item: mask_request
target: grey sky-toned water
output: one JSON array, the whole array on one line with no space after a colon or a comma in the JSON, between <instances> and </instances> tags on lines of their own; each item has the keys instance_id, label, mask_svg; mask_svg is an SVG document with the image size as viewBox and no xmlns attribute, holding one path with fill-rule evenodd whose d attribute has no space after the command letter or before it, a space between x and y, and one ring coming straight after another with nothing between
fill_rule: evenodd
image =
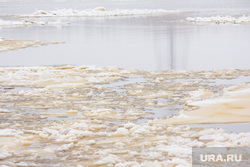
<instances>
[{"instance_id":1,"label":"grey sky-toned water","mask_svg":"<svg viewBox=\"0 0 250 167\"><path fill-rule=\"evenodd\" d=\"M6 16L6 15L31 13L37 9L50 10L57 8L70 8L80 10L102 6L108 10L117 9L161 9L190 11L190 12L150 16L108 17L92 17L88 18L84 17L71 18L37 18L41 20L60 20L71 23L70 25L54 26L36 26L0 27L0 36L9 39L23 40L56 41L65 42L64 44L50 45L34 48L29 48L0 53L0 66L52 65L57 64L92 65L108 66L113 65L123 68L135 68L143 70L201 70L226 69L230 68L239 69L248 69L250 60L249 48L250 44L250 25L222 24L217 25L213 23L199 24L184 22L177 22L191 16L199 16L226 15L239 16L245 14L250 14L250 1L246 0L232 0L228 1L224 0L211 0L207 1L193 0L180 1L180 0L140 0L136 1L34 1L0 2L0 19L14 19Z\"/></svg>"}]
</instances>

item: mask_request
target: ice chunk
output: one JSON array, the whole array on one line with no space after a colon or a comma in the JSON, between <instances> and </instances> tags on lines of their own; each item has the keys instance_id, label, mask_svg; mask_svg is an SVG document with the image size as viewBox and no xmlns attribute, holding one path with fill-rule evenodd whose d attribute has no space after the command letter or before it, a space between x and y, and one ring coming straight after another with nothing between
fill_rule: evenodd
<instances>
[{"instance_id":1,"label":"ice chunk","mask_svg":"<svg viewBox=\"0 0 250 167\"><path fill-rule=\"evenodd\" d=\"M1 151L0 154L0 160L2 160L12 156L12 154L5 151Z\"/></svg>"},{"instance_id":2,"label":"ice chunk","mask_svg":"<svg viewBox=\"0 0 250 167\"><path fill-rule=\"evenodd\" d=\"M115 133L119 135L124 135L124 136L129 134L130 133L128 129L124 128L118 128Z\"/></svg>"},{"instance_id":3,"label":"ice chunk","mask_svg":"<svg viewBox=\"0 0 250 167\"><path fill-rule=\"evenodd\" d=\"M113 163L113 165L119 162L120 160L121 159L117 156L112 154L109 154L109 155L103 158L100 159L102 160L98 160L98 161L94 163L97 165L108 165L108 164L112 165Z\"/></svg>"},{"instance_id":4,"label":"ice chunk","mask_svg":"<svg viewBox=\"0 0 250 167\"><path fill-rule=\"evenodd\" d=\"M0 136L15 136L16 135L24 133L22 131L18 131L13 129L0 129Z\"/></svg>"},{"instance_id":5,"label":"ice chunk","mask_svg":"<svg viewBox=\"0 0 250 167\"><path fill-rule=\"evenodd\" d=\"M55 150L57 151L65 151L69 149L74 147L74 143L68 143L70 144L65 144L60 147Z\"/></svg>"}]
</instances>

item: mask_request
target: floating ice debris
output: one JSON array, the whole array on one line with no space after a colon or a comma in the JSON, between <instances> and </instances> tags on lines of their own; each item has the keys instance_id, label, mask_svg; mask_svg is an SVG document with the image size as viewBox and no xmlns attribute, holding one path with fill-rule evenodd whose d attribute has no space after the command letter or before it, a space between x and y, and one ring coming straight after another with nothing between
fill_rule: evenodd
<instances>
[{"instance_id":1,"label":"floating ice debris","mask_svg":"<svg viewBox=\"0 0 250 167\"><path fill-rule=\"evenodd\" d=\"M70 9L56 9L51 11L37 10L32 14L22 15L20 16L23 17L98 17L117 16L124 16L143 15L150 15L165 14L172 13L185 12L185 11L177 10L173 10L153 9L131 9L133 10L126 9L128 10L124 9L106 10L104 7L98 7L98 8L82 10L82 11Z\"/></svg>"},{"instance_id":2,"label":"floating ice debris","mask_svg":"<svg viewBox=\"0 0 250 167\"><path fill-rule=\"evenodd\" d=\"M58 44L62 42L44 42L28 40L12 40L0 39L0 52L3 52L13 50L25 48L29 47L33 47L45 45L50 44Z\"/></svg>"},{"instance_id":3,"label":"floating ice debris","mask_svg":"<svg viewBox=\"0 0 250 167\"><path fill-rule=\"evenodd\" d=\"M119 135L128 135L129 134L129 130L125 128L118 128L115 133Z\"/></svg>"},{"instance_id":4,"label":"floating ice debris","mask_svg":"<svg viewBox=\"0 0 250 167\"><path fill-rule=\"evenodd\" d=\"M249 122L250 118L250 106L249 102L250 92L250 84L247 84L244 89L230 92L226 92L222 97L216 99L212 99L201 101L189 103L186 104L190 106L195 106L199 109L196 110L188 111L181 112L183 113L178 116L176 116L169 119L163 120L158 120L154 122L156 123L171 124L190 124L219 123L240 123Z\"/></svg>"},{"instance_id":5,"label":"floating ice debris","mask_svg":"<svg viewBox=\"0 0 250 167\"><path fill-rule=\"evenodd\" d=\"M241 24L239 23L243 24L246 23L250 23L250 16L246 16L244 15L240 17L234 22Z\"/></svg>"},{"instance_id":6,"label":"floating ice debris","mask_svg":"<svg viewBox=\"0 0 250 167\"><path fill-rule=\"evenodd\" d=\"M11 111L7 109L0 108L0 113L10 113Z\"/></svg>"},{"instance_id":7,"label":"floating ice debris","mask_svg":"<svg viewBox=\"0 0 250 167\"><path fill-rule=\"evenodd\" d=\"M217 23L217 24L222 23L226 23L243 24L249 24L250 22L250 16L246 16L244 15L240 17L236 18L231 16L224 16L216 15L218 16L204 17L190 17L186 18L187 21L194 22L202 22Z\"/></svg>"},{"instance_id":8,"label":"floating ice debris","mask_svg":"<svg viewBox=\"0 0 250 167\"><path fill-rule=\"evenodd\" d=\"M58 148L56 151L65 151L71 148L73 148L74 144L72 143L68 143L70 144L65 144Z\"/></svg>"},{"instance_id":9,"label":"floating ice debris","mask_svg":"<svg viewBox=\"0 0 250 167\"><path fill-rule=\"evenodd\" d=\"M24 133L22 131L18 131L13 129L0 129L0 136L15 136L16 135Z\"/></svg>"},{"instance_id":10,"label":"floating ice debris","mask_svg":"<svg viewBox=\"0 0 250 167\"><path fill-rule=\"evenodd\" d=\"M3 150L1 150L0 155L0 160L2 160L12 156L13 155Z\"/></svg>"},{"instance_id":11,"label":"floating ice debris","mask_svg":"<svg viewBox=\"0 0 250 167\"><path fill-rule=\"evenodd\" d=\"M60 20L54 21L56 22L46 21L42 21L22 20L14 21L4 20L0 19L0 26L20 26L35 25L55 25L70 24L67 22L63 22Z\"/></svg>"},{"instance_id":12,"label":"floating ice debris","mask_svg":"<svg viewBox=\"0 0 250 167\"><path fill-rule=\"evenodd\" d=\"M215 94L213 92L202 89L197 89L199 90L191 91L189 94L188 100L191 101L197 101L202 100L208 97L210 97Z\"/></svg>"},{"instance_id":13,"label":"floating ice debris","mask_svg":"<svg viewBox=\"0 0 250 167\"><path fill-rule=\"evenodd\" d=\"M66 66L13 67L0 67L0 88L14 88L19 87L32 88L21 92L0 91L0 103L2 110L0 128L0 157L5 161L0 161L0 165L19 166L21 161L30 166L32 162L38 166L76 166L80 164L84 166L185 166L191 166L191 156L192 147L219 147L223 146L238 147L250 147L250 133L229 133L221 129L209 128L193 128L189 126L176 126L160 124L160 119L148 122L151 118L141 116L153 110L148 111L147 99L155 105L153 109L157 109L163 105L157 104L157 100L163 100L168 104L184 106L177 109L187 108L191 112L187 102L189 100L193 101L213 97L218 92L223 93L223 87L211 82L215 79L230 79L242 76L250 76L250 70L228 70L206 71L158 71L153 73L135 70L125 70L114 67L82 66ZM41 113L47 113L59 110L69 114L78 114L77 118L50 120L46 118L41 118ZM143 82L128 82L131 76L143 77ZM227 90L232 93L240 88L235 87ZM246 85L239 89L244 92ZM168 111L164 107L161 112ZM118 87L113 85L120 83ZM133 122L127 122L132 119L133 117ZM178 82L179 78L183 81ZM182 117L186 119L190 117Z\"/></svg>"}]
</instances>

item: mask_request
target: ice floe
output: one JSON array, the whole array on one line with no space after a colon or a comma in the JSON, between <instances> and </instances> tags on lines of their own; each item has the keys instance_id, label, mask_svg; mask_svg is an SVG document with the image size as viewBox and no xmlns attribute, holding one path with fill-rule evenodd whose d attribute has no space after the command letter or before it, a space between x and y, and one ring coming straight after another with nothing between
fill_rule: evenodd
<instances>
[{"instance_id":1,"label":"ice floe","mask_svg":"<svg viewBox=\"0 0 250 167\"><path fill-rule=\"evenodd\" d=\"M19 20L15 21L5 20L0 19L0 26L21 26L36 25L57 25L70 24L66 22L62 22L61 20L53 21L55 22L51 21L43 21L27 20Z\"/></svg>"},{"instance_id":2,"label":"ice floe","mask_svg":"<svg viewBox=\"0 0 250 167\"><path fill-rule=\"evenodd\" d=\"M2 38L0 38L0 52L10 51L12 50L21 49L29 47L36 47L44 45L53 44L59 44L63 42L44 42L28 40L9 40Z\"/></svg>"},{"instance_id":3,"label":"ice floe","mask_svg":"<svg viewBox=\"0 0 250 167\"><path fill-rule=\"evenodd\" d=\"M238 17L228 16L224 16L216 15L218 16L204 17L190 17L186 18L186 21L195 22L202 22L215 23L219 24L221 23L225 23L242 24L249 24L250 22L250 16L242 15L244 16Z\"/></svg>"},{"instance_id":4,"label":"ice floe","mask_svg":"<svg viewBox=\"0 0 250 167\"><path fill-rule=\"evenodd\" d=\"M249 122L250 114L250 107L249 103L250 91L250 84L243 84L243 86L239 85L238 91L233 85L233 88L227 88L226 90L236 89L235 91L231 91L225 92L223 96L219 98L205 100L201 101L191 102L187 102L187 105L192 106L196 106L197 108L196 110L180 112L180 115L164 120L156 121L157 123L172 124L179 124L212 123L240 123Z\"/></svg>"},{"instance_id":5,"label":"ice floe","mask_svg":"<svg viewBox=\"0 0 250 167\"><path fill-rule=\"evenodd\" d=\"M185 11L177 10L173 10L153 9L121 9L107 10L106 8L102 7L96 7L98 8L90 9L82 10L82 11L71 9L56 9L51 11L37 10L33 13L31 14L21 15L21 17L99 17L118 16L127 16L146 15L157 15L161 14L176 13L183 12Z\"/></svg>"},{"instance_id":6,"label":"ice floe","mask_svg":"<svg viewBox=\"0 0 250 167\"><path fill-rule=\"evenodd\" d=\"M16 135L24 133L22 131L18 131L13 129L0 129L0 136L15 136Z\"/></svg>"},{"instance_id":7,"label":"ice floe","mask_svg":"<svg viewBox=\"0 0 250 167\"><path fill-rule=\"evenodd\" d=\"M12 156L13 155L3 150L1 150L0 155L0 160L2 160L8 158Z\"/></svg>"}]
</instances>

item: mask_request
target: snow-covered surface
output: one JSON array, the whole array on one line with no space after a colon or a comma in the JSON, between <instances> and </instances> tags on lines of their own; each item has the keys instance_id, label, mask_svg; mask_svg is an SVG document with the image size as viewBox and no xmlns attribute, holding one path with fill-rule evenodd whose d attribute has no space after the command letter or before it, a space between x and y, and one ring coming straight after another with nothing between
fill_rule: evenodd
<instances>
[{"instance_id":1,"label":"snow-covered surface","mask_svg":"<svg viewBox=\"0 0 250 167\"><path fill-rule=\"evenodd\" d=\"M71 9L57 9L50 11L38 10L31 14L21 15L21 17L98 17L117 16L125 16L144 15L152 15L163 14L174 13L183 12L185 11L177 10L173 10L153 9L133 9L131 10L127 9L123 9L107 10L106 8L102 7L96 7L98 8L90 9L82 10L82 11Z\"/></svg>"},{"instance_id":2,"label":"snow-covered surface","mask_svg":"<svg viewBox=\"0 0 250 167\"><path fill-rule=\"evenodd\" d=\"M15 21L5 20L0 19L0 26L17 26L24 25L22 26L33 25L57 25L68 24L70 23L63 22L60 20L52 22L50 21L43 21L27 20L19 20Z\"/></svg>"},{"instance_id":3,"label":"snow-covered surface","mask_svg":"<svg viewBox=\"0 0 250 167\"><path fill-rule=\"evenodd\" d=\"M224 16L216 15L218 16L204 17L190 17L186 18L187 21L194 22L203 22L218 23L218 24L221 23L226 23L243 24L249 24L250 22L250 16L242 15L244 16L238 17L228 16Z\"/></svg>"}]
</instances>

